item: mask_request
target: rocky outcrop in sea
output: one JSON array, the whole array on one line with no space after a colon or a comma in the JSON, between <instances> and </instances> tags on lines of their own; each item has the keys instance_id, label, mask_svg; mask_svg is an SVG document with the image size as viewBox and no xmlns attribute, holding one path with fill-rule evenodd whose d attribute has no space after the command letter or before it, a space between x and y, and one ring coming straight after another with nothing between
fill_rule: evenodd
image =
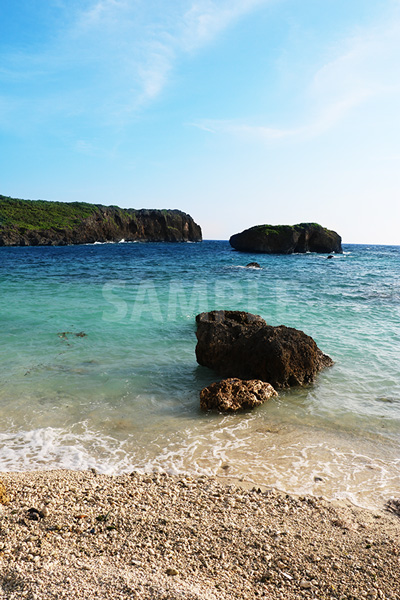
<instances>
[{"instance_id":1,"label":"rocky outcrop in sea","mask_svg":"<svg viewBox=\"0 0 400 600\"><path fill-rule=\"evenodd\" d=\"M313 339L302 331L281 325L276 327L269 325L260 316L240 311L226 311L216 310L196 315L197 335L196 357L199 364L211 368L222 376L246 379L257 379L270 384L275 388L287 388L291 386L313 383L317 374L325 367L333 365L332 359L321 351Z\"/></svg>"},{"instance_id":2,"label":"rocky outcrop in sea","mask_svg":"<svg viewBox=\"0 0 400 600\"><path fill-rule=\"evenodd\" d=\"M336 232L325 228L318 224L314 223L302 223L293 226L285 225L258 225L232 236L229 241L232 247L237 250L244 252L262 253L271 254L285 254L310 252L325 253L342 253L341 238Z\"/></svg>"}]
</instances>

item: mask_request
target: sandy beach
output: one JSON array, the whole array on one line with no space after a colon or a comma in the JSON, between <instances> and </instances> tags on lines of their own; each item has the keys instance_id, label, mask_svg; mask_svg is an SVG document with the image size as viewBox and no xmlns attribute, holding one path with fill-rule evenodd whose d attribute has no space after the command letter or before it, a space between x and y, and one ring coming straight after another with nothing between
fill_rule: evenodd
<instances>
[{"instance_id":1,"label":"sandy beach","mask_svg":"<svg viewBox=\"0 0 400 600\"><path fill-rule=\"evenodd\" d=\"M322 498L291 496L263 488L249 490L208 478L175 477L164 474L131 474L107 477L90 471L80 472L58 470L0 474L10 501L0 506L0 560L1 570L0 597L8 600L65 598L69 599L212 600L264 598L275 599L356 599L365 598L398 599L400 595L400 518L385 510L370 511L342 502L328 502Z\"/></svg>"}]
</instances>

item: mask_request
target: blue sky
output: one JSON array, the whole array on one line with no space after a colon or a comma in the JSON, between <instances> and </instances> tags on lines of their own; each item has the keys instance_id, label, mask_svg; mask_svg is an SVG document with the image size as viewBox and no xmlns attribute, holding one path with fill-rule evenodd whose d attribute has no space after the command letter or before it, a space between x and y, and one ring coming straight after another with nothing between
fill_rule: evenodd
<instances>
[{"instance_id":1,"label":"blue sky","mask_svg":"<svg viewBox=\"0 0 400 600\"><path fill-rule=\"evenodd\" d=\"M115 204L125 207L178 208L191 214L202 227L205 238L223 239L254 224L314 221L340 232L345 242L400 244L400 0L17 0L0 0L0 194L23 198Z\"/></svg>"}]
</instances>

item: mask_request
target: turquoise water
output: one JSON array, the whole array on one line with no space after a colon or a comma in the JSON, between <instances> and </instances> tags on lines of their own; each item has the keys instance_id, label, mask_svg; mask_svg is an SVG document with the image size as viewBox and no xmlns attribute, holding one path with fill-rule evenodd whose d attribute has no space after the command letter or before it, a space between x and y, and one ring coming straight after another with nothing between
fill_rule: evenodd
<instances>
[{"instance_id":1,"label":"turquoise water","mask_svg":"<svg viewBox=\"0 0 400 600\"><path fill-rule=\"evenodd\" d=\"M0 470L66 467L76 469L97 468L100 472L115 473L137 469L214 475L274 486L292 493L312 493L332 498L346 498L366 506L377 506L400 491L400 247L350 245L332 260L317 254L278 256L243 254L232 251L227 242L207 241L200 244L100 244L70 247L0 248L0 424ZM217 308L242 309L262 315L270 325L286 324L306 331L335 362L335 366L322 372L314 386L286 391L255 411L236 415L202 414L199 409L199 390L219 377L196 363L194 317L198 312ZM245 264L256 259L263 269L244 269Z\"/></svg>"}]
</instances>

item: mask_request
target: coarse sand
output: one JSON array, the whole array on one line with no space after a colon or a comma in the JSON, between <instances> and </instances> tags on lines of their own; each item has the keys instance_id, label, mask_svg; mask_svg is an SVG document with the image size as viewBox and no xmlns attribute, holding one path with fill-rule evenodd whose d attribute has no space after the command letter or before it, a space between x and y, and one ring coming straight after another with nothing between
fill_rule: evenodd
<instances>
[{"instance_id":1,"label":"coarse sand","mask_svg":"<svg viewBox=\"0 0 400 600\"><path fill-rule=\"evenodd\" d=\"M359 600L365 598L400 599L400 517L385 510L368 511L344 502L331 502L311 496L296 497L263 488L249 490L211 478L132 473L118 476L100 475L90 471L81 472L58 470L4 473L0 475L6 489L0 509L0 599L137 600L173 600L322 599Z\"/></svg>"}]
</instances>

